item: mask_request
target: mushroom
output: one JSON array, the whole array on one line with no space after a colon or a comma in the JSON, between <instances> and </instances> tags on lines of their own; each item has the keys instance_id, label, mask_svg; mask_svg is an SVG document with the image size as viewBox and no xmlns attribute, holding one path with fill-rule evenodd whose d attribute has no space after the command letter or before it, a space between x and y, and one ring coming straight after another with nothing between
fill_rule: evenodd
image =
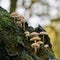
<instances>
[{"instance_id":1,"label":"mushroom","mask_svg":"<svg viewBox=\"0 0 60 60\"><path fill-rule=\"evenodd\" d=\"M15 22L15 18L20 16L15 12L11 13L10 16L14 18L14 22Z\"/></svg>"},{"instance_id":2,"label":"mushroom","mask_svg":"<svg viewBox=\"0 0 60 60\"><path fill-rule=\"evenodd\" d=\"M38 36L35 37L31 38L30 41L34 41L35 43L40 40L42 39Z\"/></svg>"},{"instance_id":3,"label":"mushroom","mask_svg":"<svg viewBox=\"0 0 60 60\"><path fill-rule=\"evenodd\" d=\"M21 14L17 19L19 21L24 22L24 18Z\"/></svg>"},{"instance_id":4,"label":"mushroom","mask_svg":"<svg viewBox=\"0 0 60 60\"><path fill-rule=\"evenodd\" d=\"M24 33L28 40L29 35L30 37L30 32L29 31L25 31Z\"/></svg>"},{"instance_id":5,"label":"mushroom","mask_svg":"<svg viewBox=\"0 0 60 60\"><path fill-rule=\"evenodd\" d=\"M40 32L40 35L45 34L43 35L48 35L45 31L41 31L43 32Z\"/></svg>"},{"instance_id":6,"label":"mushroom","mask_svg":"<svg viewBox=\"0 0 60 60\"><path fill-rule=\"evenodd\" d=\"M39 44L44 44L44 42L40 41L36 42Z\"/></svg>"},{"instance_id":7,"label":"mushroom","mask_svg":"<svg viewBox=\"0 0 60 60\"><path fill-rule=\"evenodd\" d=\"M40 45L41 43L43 46L44 42L40 41L36 42ZM38 51L39 53L39 48Z\"/></svg>"},{"instance_id":8,"label":"mushroom","mask_svg":"<svg viewBox=\"0 0 60 60\"><path fill-rule=\"evenodd\" d=\"M49 35L44 31L39 33L41 35L43 35L43 43L44 41L44 35Z\"/></svg>"},{"instance_id":9,"label":"mushroom","mask_svg":"<svg viewBox=\"0 0 60 60\"><path fill-rule=\"evenodd\" d=\"M44 48L48 48L49 46L50 45L46 44L45 43Z\"/></svg>"},{"instance_id":10,"label":"mushroom","mask_svg":"<svg viewBox=\"0 0 60 60\"><path fill-rule=\"evenodd\" d=\"M29 31L25 31L24 33L26 37L29 37L30 36L30 32Z\"/></svg>"},{"instance_id":11,"label":"mushroom","mask_svg":"<svg viewBox=\"0 0 60 60\"><path fill-rule=\"evenodd\" d=\"M37 43L34 43L30 46L35 49L34 54L38 53L37 52L37 49L41 46Z\"/></svg>"},{"instance_id":12,"label":"mushroom","mask_svg":"<svg viewBox=\"0 0 60 60\"><path fill-rule=\"evenodd\" d=\"M22 27L22 25L20 21L18 21L16 22L19 27Z\"/></svg>"},{"instance_id":13,"label":"mushroom","mask_svg":"<svg viewBox=\"0 0 60 60\"><path fill-rule=\"evenodd\" d=\"M25 20L23 16L21 15L20 15L17 20L17 21L21 22L21 24L23 28L24 32L25 30Z\"/></svg>"},{"instance_id":14,"label":"mushroom","mask_svg":"<svg viewBox=\"0 0 60 60\"><path fill-rule=\"evenodd\" d=\"M40 35L36 32L32 32L30 35L35 37L36 36Z\"/></svg>"}]
</instances>

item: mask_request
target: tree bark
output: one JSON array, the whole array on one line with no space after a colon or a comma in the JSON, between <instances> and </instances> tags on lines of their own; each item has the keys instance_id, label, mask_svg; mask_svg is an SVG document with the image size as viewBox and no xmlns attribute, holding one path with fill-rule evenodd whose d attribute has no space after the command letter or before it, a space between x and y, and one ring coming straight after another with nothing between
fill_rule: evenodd
<instances>
[{"instance_id":1,"label":"tree bark","mask_svg":"<svg viewBox=\"0 0 60 60\"><path fill-rule=\"evenodd\" d=\"M16 4L17 0L11 0L11 2L10 13L15 11L16 7Z\"/></svg>"}]
</instances>

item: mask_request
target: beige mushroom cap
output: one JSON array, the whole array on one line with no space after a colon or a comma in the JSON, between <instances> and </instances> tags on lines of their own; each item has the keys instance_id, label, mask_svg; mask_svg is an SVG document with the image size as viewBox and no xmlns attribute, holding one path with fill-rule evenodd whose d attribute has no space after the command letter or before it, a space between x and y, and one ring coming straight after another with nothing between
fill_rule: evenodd
<instances>
[{"instance_id":1,"label":"beige mushroom cap","mask_svg":"<svg viewBox=\"0 0 60 60\"><path fill-rule=\"evenodd\" d=\"M44 32L40 32L40 35L48 35L47 32L43 31Z\"/></svg>"},{"instance_id":2,"label":"beige mushroom cap","mask_svg":"<svg viewBox=\"0 0 60 60\"><path fill-rule=\"evenodd\" d=\"M20 18L18 18L17 21L22 22L24 22L24 19Z\"/></svg>"},{"instance_id":3,"label":"beige mushroom cap","mask_svg":"<svg viewBox=\"0 0 60 60\"><path fill-rule=\"evenodd\" d=\"M25 31L24 34L30 34L30 32L29 31Z\"/></svg>"},{"instance_id":4,"label":"beige mushroom cap","mask_svg":"<svg viewBox=\"0 0 60 60\"><path fill-rule=\"evenodd\" d=\"M34 47L38 48L41 46L37 43L33 43L31 46L32 48L36 48Z\"/></svg>"},{"instance_id":5,"label":"beige mushroom cap","mask_svg":"<svg viewBox=\"0 0 60 60\"><path fill-rule=\"evenodd\" d=\"M44 47L47 48L50 46L47 44L45 44Z\"/></svg>"},{"instance_id":6,"label":"beige mushroom cap","mask_svg":"<svg viewBox=\"0 0 60 60\"><path fill-rule=\"evenodd\" d=\"M24 22L25 23L26 22L24 16L20 15L17 19L17 21Z\"/></svg>"},{"instance_id":7,"label":"beige mushroom cap","mask_svg":"<svg viewBox=\"0 0 60 60\"><path fill-rule=\"evenodd\" d=\"M15 12L14 12L9 15L12 17L20 17L18 16L20 15Z\"/></svg>"},{"instance_id":8,"label":"beige mushroom cap","mask_svg":"<svg viewBox=\"0 0 60 60\"><path fill-rule=\"evenodd\" d=\"M24 36L28 37L31 35L27 34Z\"/></svg>"},{"instance_id":9,"label":"beige mushroom cap","mask_svg":"<svg viewBox=\"0 0 60 60\"><path fill-rule=\"evenodd\" d=\"M44 42L40 41L36 42L39 44L44 44Z\"/></svg>"},{"instance_id":10,"label":"beige mushroom cap","mask_svg":"<svg viewBox=\"0 0 60 60\"><path fill-rule=\"evenodd\" d=\"M36 32L33 32L29 35L32 36L37 36L40 35Z\"/></svg>"},{"instance_id":11,"label":"beige mushroom cap","mask_svg":"<svg viewBox=\"0 0 60 60\"><path fill-rule=\"evenodd\" d=\"M31 38L30 41L35 41L40 40L42 39L38 36Z\"/></svg>"},{"instance_id":12,"label":"beige mushroom cap","mask_svg":"<svg viewBox=\"0 0 60 60\"><path fill-rule=\"evenodd\" d=\"M26 37L30 36L30 32L28 31L24 32L24 33Z\"/></svg>"}]
</instances>

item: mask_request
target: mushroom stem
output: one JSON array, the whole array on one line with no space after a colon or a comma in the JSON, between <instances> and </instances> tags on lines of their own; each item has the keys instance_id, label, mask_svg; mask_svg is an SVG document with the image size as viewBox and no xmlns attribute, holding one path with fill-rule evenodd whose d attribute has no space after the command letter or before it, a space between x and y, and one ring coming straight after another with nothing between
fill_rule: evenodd
<instances>
[{"instance_id":1,"label":"mushroom stem","mask_svg":"<svg viewBox=\"0 0 60 60\"><path fill-rule=\"evenodd\" d=\"M36 39L34 42L36 43Z\"/></svg>"},{"instance_id":2,"label":"mushroom stem","mask_svg":"<svg viewBox=\"0 0 60 60\"><path fill-rule=\"evenodd\" d=\"M22 22L21 25L22 27L21 27L23 31L23 24Z\"/></svg>"},{"instance_id":3,"label":"mushroom stem","mask_svg":"<svg viewBox=\"0 0 60 60\"><path fill-rule=\"evenodd\" d=\"M23 25L21 22L20 25L21 29Z\"/></svg>"},{"instance_id":4,"label":"mushroom stem","mask_svg":"<svg viewBox=\"0 0 60 60\"><path fill-rule=\"evenodd\" d=\"M43 43L44 41L44 33L43 35Z\"/></svg>"},{"instance_id":5,"label":"mushroom stem","mask_svg":"<svg viewBox=\"0 0 60 60\"><path fill-rule=\"evenodd\" d=\"M25 32L25 20L23 23L23 29Z\"/></svg>"},{"instance_id":6,"label":"mushroom stem","mask_svg":"<svg viewBox=\"0 0 60 60\"><path fill-rule=\"evenodd\" d=\"M14 23L16 26L15 16L14 18Z\"/></svg>"},{"instance_id":7,"label":"mushroom stem","mask_svg":"<svg viewBox=\"0 0 60 60\"><path fill-rule=\"evenodd\" d=\"M15 16L14 18L14 24L15 22Z\"/></svg>"},{"instance_id":8,"label":"mushroom stem","mask_svg":"<svg viewBox=\"0 0 60 60\"><path fill-rule=\"evenodd\" d=\"M37 48L35 46L35 50L34 54L38 53L37 52Z\"/></svg>"},{"instance_id":9,"label":"mushroom stem","mask_svg":"<svg viewBox=\"0 0 60 60\"><path fill-rule=\"evenodd\" d=\"M26 38L28 41L28 36Z\"/></svg>"},{"instance_id":10,"label":"mushroom stem","mask_svg":"<svg viewBox=\"0 0 60 60\"><path fill-rule=\"evenodd\" d=\"M34 43L30 46L33 48L34 48L34 54L36 54L38 49L40 46L38 43Z\"/></svg>"},{"instance_id":11,"label":"mushroom stem","mask_svg":"<svg viewBox=\"0 0 60 60\"><path fill-rule=\"evenodd\" d=\"M38 53L39 51L39 47L37 51Z\"/></svg>"}]
</instances>

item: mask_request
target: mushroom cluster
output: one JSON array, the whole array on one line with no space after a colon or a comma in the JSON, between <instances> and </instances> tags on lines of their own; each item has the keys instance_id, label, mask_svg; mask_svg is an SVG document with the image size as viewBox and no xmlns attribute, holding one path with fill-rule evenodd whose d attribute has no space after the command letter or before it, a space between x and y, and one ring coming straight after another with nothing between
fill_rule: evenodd
<instances>
[{"instance_id":1,"label":"mushroom cluster","mask_svg":"<svg viewBox=\"0 0 60 60\"><path fill-rule=\"evenodd\" d=\"M34 50L34 54L36 54L38 49L39 49L41 44L45 47L43 48L48 48L50 46L47 44L44 45L44 36L47 35L49 35L44 31L39 33L35 32L30 33L29 37L30 36L33 37L29 40L35 42L31 44L31 47L34 48L35 52ZM43 36L43 40L40 40L42 39L38 36L41 35Z\"/></svg>"},{"instance_id":2,"label":"mushroom cluster","mask_svg":"<svg viewBox=\"0 0 60 60\"><path fill-rule=\"evenodd\" d=\"M31 47L34 48L35 52L34 50L34 54L36 54L38 49L40 48L40 44L43 44L43 41L42 43L40 36L39 38L39 33L35 32L33 32L29 35L33 38L30 39L30 41L34 41L35 42L31 44Z\"/></svg>"},{"instance_id":3,"label":"mushroom cluster","mask_svg":"<svg viewBox=\"0 0 60 60\"><path fill-rule=\"evenodd\" d=\"M45 40L44 42L45 39L44 38L45 35L49 35L44 31L40 32L41 33L34 32L30 33L29 31L25 31L25 19L22 15L20 15L15 12L11 13L10 16L14 18L14 22L16 22L18 26L22 28L25 32L24 33L24 34L28 41L28 37L31 37L30 41L34 41L33 42L31 45L32 49L33 47L35 51L34 50L34 54L36 54L38 49L39 49L41 44L45 45L44 46L44 48L48 48L50 46L48 44L44 44ZM42 41L39 35L42 35L43 39ZM16 20L17 18L17 22Z\"/></svg>"},{"instance_id":4,"label":"mushroom cluster","mask_svg":"<svg viewBox=\"0 0 60 60\"><path fill-rule=\"evenodd\" d=\"M25 18L21 15L20 15L15 12L11 13L10 16L14 18L14 21L15 22L16 22L19 27L23 28L24 32L25 30ZM17 18L17 21L15 21L16 20Z\"/></svg>"},{"instance_id":5,"label":"mushroom cluster","mask_svg":"<svg viewBox=\"0 0 60 60\"><path fill-rule=\"evenodd\" d=\"M14 23L15 21L15 19L19 17L19 16L20 15L15 12L14 12L9 15L13 18L14 18Z\"/></svg>"}]
</instances>

